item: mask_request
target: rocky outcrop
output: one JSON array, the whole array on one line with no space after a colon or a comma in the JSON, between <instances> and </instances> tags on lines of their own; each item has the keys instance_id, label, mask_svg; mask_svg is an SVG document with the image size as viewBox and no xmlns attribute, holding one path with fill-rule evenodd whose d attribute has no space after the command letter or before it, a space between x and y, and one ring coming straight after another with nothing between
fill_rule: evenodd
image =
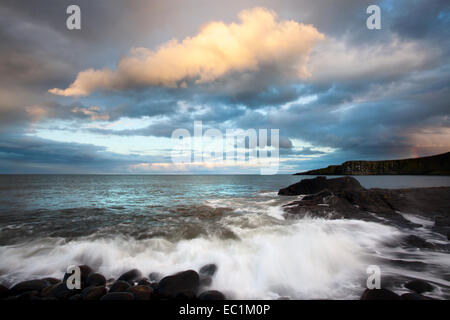
<instances>
[{"instance_id":1,"label":"rocky outcrop","mask_svg":"<svg viewBox=\"0 0 450 320\"><path fill-rule=\"evenodd\" d=\"M295 175L450 175L450 152L442 154L428 157L426 157L398 160L370 161L349 161L345 162L340 165L332 165L325 168L299 173Z\"/></svg>"},{"instance_id":2,"label":"rocky outcrop","mask_svg":"<svg viewBox=\"0 0 450 320\"><path fill-rule=\"evenodd\" d=\"M300 195L313 194L317 193L326 189L332 192L347 190L360 191L364 189L356 179L351 177L338 178L332 179L328 179L325 177L318 177L314 179L305 179L286 188L279 190L278 195Z\"/></svg>"},{"instance_id":3,"label":"rocky outcrop","mask_svg":"<svg viewBox=\"0 0 450 320\"><path fill-rule=\"evenodd\" d=\"M450 229L449 225L450 211L450 187L399 189L364 189L354 177L347 177L328 179L324 177L317 177L313 179L305 179L279 191L279 195L304 195L302 199L293 201L283 207L287 217L292 217L308 215L325 218L336 219L342 218L353 219L359 219L371 221L378 221L383 218L389 223L406 227L414 227L414 224L405 219L399 212L426 216L436 220L433 230L447 236ZM430 247L430 243L422 243L419 247ZM416 239L408 239L416 243Z\"/></svg>"}]
</instances>

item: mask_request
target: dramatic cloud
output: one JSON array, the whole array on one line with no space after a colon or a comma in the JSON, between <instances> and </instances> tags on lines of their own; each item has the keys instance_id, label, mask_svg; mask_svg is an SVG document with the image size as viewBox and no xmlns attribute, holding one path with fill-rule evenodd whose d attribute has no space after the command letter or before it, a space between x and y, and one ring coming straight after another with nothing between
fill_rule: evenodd
<instances>
[{"instance_id":1,"label":"dramatic cloud","mask_svg":"<svg viewBox=\"0 0 450 320\"><path fill-rule=\"evenodd\" d=\"M222 22L212 22L203 27L196 36L187 38L182 41L172 40L159 47L156 52L145 48L136 48L131 50L131 54L121 59L118 64L117 71L106 69L98 70L90 69L80 72L74 82L66 89L50 89L52 94L67 96L86 96L99 89L119 90L137 87L154 86L179 87L185 87L188 80L197 83L208 83L218 79L229 73L258 71L261 67L275 65L280 66L278 70L288 77L308 77L307 64L310 51L318 40L324 39L324 35L311 25L306 25L290 20L278 21L275 13L263 8L254 9L242 11L239 15L240 23L226 24Z\"/></svg>"}]
</instances>

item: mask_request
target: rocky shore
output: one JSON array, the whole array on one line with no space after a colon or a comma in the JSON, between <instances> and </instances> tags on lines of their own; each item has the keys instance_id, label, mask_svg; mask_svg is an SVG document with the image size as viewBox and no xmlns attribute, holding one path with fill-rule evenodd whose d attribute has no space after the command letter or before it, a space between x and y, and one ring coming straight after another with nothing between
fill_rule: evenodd
<instances>
[{"instance_id":1,"label":"rocky shore","mask_svg":"<svg viewBox=\"0 0 450 320\"><path fill-rule=\"evenodd\" d=\"M0 284L0 299L5 300L166 300L170 299L205 300L226 300L225 295L217 290L210 290L206 288L210 285L217 268L213 263L202 267L199 271L189 270L161 278L158 273L152 273L145 277L138 269L133 269L123 274L116 279L107 279L101 274L96 272L86 265L79 266L81 273L81 289L69 289L67 285L69 274L65 274L62 279L51 278L37 279L17 283L10 288Z\"/></svg>"},{"instance_id":2,"label":"rocky shore","mask_svg":"<svg viewBox=\"0 0 450 320\"><path fill-rule=\"evenodd\" d=\"M408 220L402 215L406 213L424 217L428 220L435 220L431 230L442 235L444 239L450 240L450 187L417 188L405 189L364 189L355 178L349 176L331 179L322 176L311 179L305 179L284 189L279 190L279 195L286 196L301 196L299 200L294 200L284 206L285 218L290 219L302 218L306 216L330 219L357 219L375 222L379 222L412 231L423 226ZM412 292L399 295L386 288L375 290L365 290L361 297L362 300L426 300L432 298L422 295L435 289L430 283L419 279L414 279L403 283L399 280L401 286ZM408 234L399 245L416 250L433 250L443 252L450 252L450 243L442 244L433 243L413 234Z\"/></svg>"},{"instance_id":3,"label":"rocky shore","mask_svg":"<svg viewBox=\"0 0 450 320\"><path fill-rule=\"evenodd\" d=\"M364 189L354 177L347 177L328 179L324 177L317 177L313 179L305 179L284 189L279 190L279 195L290 196L299 195L303 196L300 200L296 200L284 206L284 210L287 218L297 218L307 215L332 219L360 219L368 221L378 221L406 228L413 228L422 226L413 223L404 218L401 212L425 217L434 220L433 230L445 236L449 239L450 235L450 187L415 188L407 189Z\"/></svg>"}]
</instances>

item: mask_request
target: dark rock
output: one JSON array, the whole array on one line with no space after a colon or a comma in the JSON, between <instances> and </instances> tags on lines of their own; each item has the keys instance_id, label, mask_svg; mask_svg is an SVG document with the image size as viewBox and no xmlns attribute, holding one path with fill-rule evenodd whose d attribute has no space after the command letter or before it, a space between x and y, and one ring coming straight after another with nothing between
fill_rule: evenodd
<instances>
[{"instance_id":1,"label":"dark rock","mask_svg":"<svg viewBox=\"0 0 450 320\"><path fill-rule=\"evenodd\" d=\"M427 248L429 249L434 248L434 245L431 243L415 235L409 235L405 238L404 243L407 244L407 245L419 248Z\"/></svg>"},{"instance_id":2,"label":"dark rock","mask_svg":"<svg viewBox=\"0 0 450 320\"><path fill-rule=\"evenodd\" d=\"M401 298L400 296L393 292L387 289L366 289L362 295L360 300L400 300Z\"/></svg>"},{"instance_id":3,"label":"dark rock","mask_svg":"<svg viewBox=\"0 0 450 320\"><path fill-rule=\"evenodd\" d=\"M404 293L406 294L402 294L401 297L404 300L432 300L431 298L415 293Z\"/></svg>"},{"instance_id":4,"label":"dark rock","mask_svg":"<svg viewBox=\"0 0 450 320\"><path fill-rule=\"evenodd\" d=\"M110 288L109 292L126 292L129 288L130 290L131 286L128 282L119 280L117 280Z\"/></svg>"},{"instance_id":5,"label":"dark rock","mask_svg":"<svg viewBox=\"0 0 450 320\"><path fill-rule=\"evenodd\" d=\"M138 270L137 269L133 269L121 275L118 279L118 281L126 281L131 283L132 282L137 279L141 277L142 273Z\"/></svg>"},{"instance_id":6,"label":"dark rock","mask_svg":"<svg viewBox=\"0 0 450 320\"><path fill-rule=\"evenodd\" d=\"M81 294L76 294L70 297L69 298L68 300L73 300L78 301L82 300L82 298Z\"/></svg>"},{"instance_id":7,"label":"dark rock","mask_svg":"<svg viewBox=\"0 0 450 320\"><path fill-rule=\"evenodd\" d=\"M105 286L106 284L106 280L104 276L98 273L93 273L89 275L86 281L86 285L87 287L94 286Z\"/></svg>"},{"instance_id":8,"label":"dark rock","mask_svg":"<svg viewBox=\"0 0 450 320\"><path fill-rule=\"evenodd\" d=\"M224 294L216 290L209 290L211 291L206 291L200 294L198 298L200 299L198 300L224 300L226 299Z\"/></svg>"},{"instance_id":9,"label":"dark rock","mask_svg":"<svg viewBox=\"0 0 450 320\"><path fill-rule=\"evenodd\" d=\"M26 301L36 300L40 300L39 293L38 291L30 291L22 293L17 296L17 300Z\"/></svg>"},{"instance_id":10,"label":"dark rock","mask_svg":"<svg viewBox=\"0 0 450 320\"><path fill-rule=\"evenodd\" d=\"M82 300L98 300L108 292L104 286L97 286L95 287L88 287L82 290L81 295Z\"/></svg>"},{"instance_id":11,"label":"dark rock","mask_svg":"<svg viewBox=\"0 0 450 320\"><path fill-rule=\"evenodd\" d=\"M25 292L30 291L36 291L40 292L43 289L49 286L48 282L44 280L32 280L28 281L24 281L17 284L13 286L10 290L10 294L13 295L18 295Z\"/></svg>"},{"instance_id":12,"label":"dark rock","mask_svg":"<svg viewBox=\"0 0 450 320\"><path fill-rule=\"evenodd\" d=\"M100 300L134 300L134 297L132 293L126 292L110 292L103 296Z\"/></svg>"},{"instance_id":13,"label":"dark rock","mask_svg":"<svg viewBox=\"0 0 450 320\"><path fill-rule=\"evenodd\" d=\"M41 294L40 292L41 297L53 297L53 293L58 284L62 282L59 282L59 283L51 285L41 290Z\"/></svg>"},{"instance_id":14,"label":"dark rock","mask_svg":"<svg viewBox=\"0 0 450 320\"><path fill-rule=\"evenodd\" d=\"M158 289L158 293L161 297L166 298L173 298L178 297L184 295L190 297L192 293L196 293L199 287L200 278L197 272L192 270L188 270L163 278L159 283Z\"/></svg>"},{"instance_id":15,"label":"dark rock","mask_svg":"<svg viewBox=\"0 0 450 320\"><path fill-rule=\"evenodd\" d=\"M58 279L50 277L45 278L41 279L41 280L47 281L50 285L54 285L59 283L61 281Z\"/></svg>"},{"instance_id":16,"label":"dark rock","mask_svg":"<svg viewBox=\"0 0 450 320\"><path fill-rule=\"evenodd\" d=\"M439 216L435 217L435 226L442 227L450 227L450 217L448 216L446 217Z\"/></svg>"},{"instance_id":17,"label":"dark rock","mask_svg":"<svg viewBox=\"0 0 450 320\"><path fill-rule=\"evenodd\" d=\"M178 293L175 297L176 300L192 300L196 299L196 293L193 291L185 291Z\"/></svg>"},{"instance_id":18,"label":"dark rock","mask_svg":"<svg viewBox=\"0 0 450 320\"><path fill-rule=\"evenodd\" d=\"M62 299L64 300L80 292L80 290L74 289L68 289L67 285L65 282L61 282L58 284L54 285L53 289L51 290L50 295L58 299Z\"/></svg>"},{"instance_id":19,"label":"dark rock","mask_svg":"<svg viewBox=\"0 0 450 320\"><path fill-rule=\"evenodd\" d=\"M406 288L415 292L419 294L426 292L433 291L433 286L423 280L417 279L418 280L413 280L405 284L405 286Z\"/></svg>"},{"instance_id":20,"label":"dark rock","mask_svg":"<svg viewBox=\"0 0 450 320\"><path fill-rule=\"evenodd\" d=\"M355 178L351 177L345 177L330 179L325 178L327 177L317 177L313 179L304 179L299 182L292 185L286 188L279 190L278 194L281 195L293 196L294 195L302 195L315 194L323 190L327 189L331 192L346 190L360 191L365 190Z\"/></svg>"},{"instance_id":21,"label":"dark rock","mask_svg":"<svg viewBox=\"0 0 450 320\"><path fill-rule=\"evenodd\" d=\"M6 286L0 285L0 299L2 299L6 298L9 294L9 290Z\"/></svg>"},{"instance_id":22,"label":"dark rock","mask_svg":"<svg viewBox=\"0 0 450 320\"><path fill-rule=\"evenodd\" d=\"M150 283L149 279L146 278L142 278L137 281L137 285L151 286L151 281Z\"/></svg>"},{"instance_id":23,"label":"dark rock","mask_svg":"<svg viewBox=\"0 0 450 320\"><path fill-rule=\"evenodd\" d=\"M215 264L208 264L199 269L199 274L202 275L213 277L217 270L217 265Z\"/></svg>"},{"instance_id":24,"label":"dark rock","mask_svg":"<svg viewBox=\"0 0 450 320\"><path fill-rule=\"evenodd\" d=\"M132 293L136 301L137 300L150 300L152 293L152 288L148 286L140 285L138 285L128 289L128 292Z\"/></svg>"}]
</instances>

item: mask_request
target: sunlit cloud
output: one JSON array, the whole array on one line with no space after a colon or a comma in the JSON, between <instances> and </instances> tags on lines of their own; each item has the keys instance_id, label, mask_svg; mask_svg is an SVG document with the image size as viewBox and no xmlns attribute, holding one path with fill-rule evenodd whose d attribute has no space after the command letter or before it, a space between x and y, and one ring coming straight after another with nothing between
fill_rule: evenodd
<instances>
[{"instance_id":1,"label":"sunlit cloud","mask_svg":"<svg viewBox=\"0 0 450 320\"><path fill-rule=\"evenodd\" d=\"M314 26L302 24L292 20L279 20L274 12L264 8L256 8L249 10L245 10L239 13L239 23L226 24L220 21L213 21L204 26L196 36L188 37L181 41L174 39L162 45L155 51L145 48L133 48L128 56L123 57L119 62L115 71L107 68L99 70L90 69L80 72L74 82L66 89L55 88L48 91L54 94L65 96L86 96L100 89L119 90L139 87L156 86L185 88L190 81L199 84L212 82L230 73L256 71L263 67L276 66L282 76L290 78L304 78L310 75L307 69L309 54L316 42L325 38Z\"/></svg>"}]
</instances>

